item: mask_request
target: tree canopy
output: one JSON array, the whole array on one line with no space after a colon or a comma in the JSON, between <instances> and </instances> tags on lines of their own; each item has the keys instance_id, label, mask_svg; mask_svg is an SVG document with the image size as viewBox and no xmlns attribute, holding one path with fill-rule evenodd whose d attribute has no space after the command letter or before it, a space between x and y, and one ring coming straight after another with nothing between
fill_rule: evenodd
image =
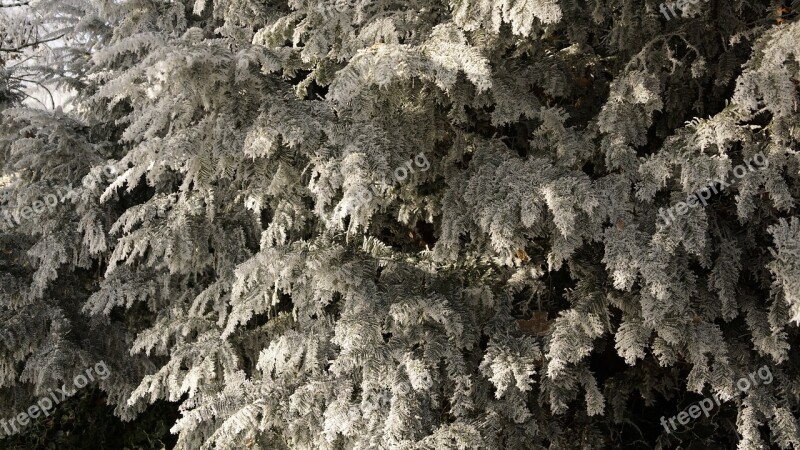
<instances>
[{"instance_id":1,"label":"tree canopy","mask_svg":"<svg viewBox=\"0 0 800 450\"><path fill-rule=\"evenodd\" d=\"M111 375L91 381L115 415L127 422L169 402L180 414L170 426L178 449L375 449L768 448L800 448L800 359L795 358L800 318L800 114L800 1L679 1L669 16L659 0L289 0L35 0L0 6L0 168L0 390L0 417L13 417L102 360ZM705 398L720 399L711 412L684 422L680 412ZM41 105L25 98L36 87L61 93ZM662 419L676 416L678 427L665 427ZM751 374L747 390L736 385Z\"/></svg>"}]
</instances>

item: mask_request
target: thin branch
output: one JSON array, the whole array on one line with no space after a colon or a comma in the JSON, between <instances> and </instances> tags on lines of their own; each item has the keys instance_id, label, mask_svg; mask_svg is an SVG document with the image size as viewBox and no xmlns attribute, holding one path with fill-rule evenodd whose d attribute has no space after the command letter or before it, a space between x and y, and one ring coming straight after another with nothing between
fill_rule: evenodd
<instances>
[{"instance_id":1,"label":"thin branch","mask_svg":"<svg viewBox=\"0 0 800 450\"><path fill-rule=\"evenodd\" d=\"M30 2L28 1L25 1L16 3L12 4L0 4L0 8L20 7L21 6L28 6Z\"/></svg>"},{"instance_id":2,"label":"thin branch","mask_svg":"<svg viewBox=\"0 0 800 450\"><path fill-rule=\"evenodd\" d=\"M31 55L26 58L20 61L16 64L7 66L8 69L12 69L16 67L35 57L35 55Z\"/></svg>"},{"instance_id":3,"label":"thin branch","mask_svg":"<svg viewBox=\"0 0 800 450\"><path fill-rule=\"evenodd\" d=\"M32 83L39 86L47 92L50 98L52 106L52 109L55 109L54 97L50 89L43 84L37 81L18 77L10 76L9 78L15 79L19 81L24 82ZM29 98L35 98L35 97L28 95ZM40 101L43 105L46 109L46 105Z\"/></svg>"},{"instance_id":4,"label":"thin branch","mask_svg":"<svg viewBox=\"0 0 800 450\"><path fill-rule=\"evenodd\" d=\"M21 49L38 45L57 40L63 37L65 35L63 34L49 39L32 42L22 45L15 48L0 48L0 51L14 53L21 53Z\"/></svg>"},{"instance_id":5,"label":"thin branch","mask_svg":"<svg viewBox=\"0 0 800 450\"><path fill-rule=\"evenodd\" d=\"M16 88L12 88L11 91L15 91L18 92L24 96L24 97L29 98L34 100L40 104L47 110L47 106L42 101L35 97L31 96L25 92L21 90Z\"/></svg>"}]
</instances>

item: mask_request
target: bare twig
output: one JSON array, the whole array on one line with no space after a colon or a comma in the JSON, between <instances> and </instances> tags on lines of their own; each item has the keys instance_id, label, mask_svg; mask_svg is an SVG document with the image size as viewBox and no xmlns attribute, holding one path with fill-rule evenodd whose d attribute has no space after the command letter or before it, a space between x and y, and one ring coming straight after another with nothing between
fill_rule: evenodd
<instances>
[{"instance_id":1,"label":"bare twig","mask_svg":"<svg viewBox=\"0 0 800 450\"><path fill-rule=\"evenodd\" d=\"M45 90L50 98L53 110L55 107L54 97L50 89L43 84L37 81L23 78L19 77L10 76L9 78L15 79L19 81L24 82L32 83L40 87ZM38 101L35 97L28 95L28 97L33 98ZM46 105L40 101L40 102L46 109Z\"/></svg>"},{"instance_id":2,"label":"bare twig","mask_svg":"<svg viewBox=\"0 0 800 450\"><path fill-rule=\"evenodd\" d=\"M47 106L42 101L35 97L29 95L25 92L21 90L16 88L12 88L11 91L15 91L21 94L25 97L30 98L34 100L40 104L47 110Z\"/></svg>"},{"instance_id":3,"label":"bare twig","mask_svg":"<svg viewBox=\"0 0 800 450\"><path fill-rule=\"evenodd\" d=\"M0 51L14 53L21 53L21 50L28 47L31 47L60 39L65 35L62 34L55 37L43 40L38 40L34 42L29 43L13 48L0 48Z\"/></svg>"},{"instance_id":4,"label":"bare twig","mask_svg":"<svg viewBox=\"0 0 800 450\"><path fill-rule=\"evenodd\" d=\"M8 65L7 67L8 69L12 69L17 67L22 64L35 57L35 55L31 55L13 65Z\"/></svg>"}]
</instances>

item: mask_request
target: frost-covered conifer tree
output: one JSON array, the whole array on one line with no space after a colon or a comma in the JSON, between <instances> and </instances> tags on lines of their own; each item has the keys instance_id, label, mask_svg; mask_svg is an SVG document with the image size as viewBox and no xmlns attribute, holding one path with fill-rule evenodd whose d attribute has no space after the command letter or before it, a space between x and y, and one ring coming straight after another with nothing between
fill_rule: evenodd
<instances>
[{"instance_id":1,"label":"frost-covered conifer tree","mask_svg":"<svg viewBox=\"0 0 800 450\"><path fill-rule=\"evenodd\" d=\"M800 317L800 95L800 6L773 1L681 2L675 16L664 16L658 0L289 1L237 0L32 0L31 16L61 39L32 66L41 79L74 93L65 109L6 108L2 116L3 209L16 212L66 184L68 193L56 205L4 228L0 285L2 409L8 416L97 360L105 360L113 375L99 384L118 415L128 420L160 399L179 403L178 448L394 449L665 448L718 445L743 449L800 447L800 359L796 355ZM723 400L708 414L665 427L662 420L707 397ZM768 367L771 381L751 377L746 390L736 382L762 367Z\"/></svg>"}]
</instances>

